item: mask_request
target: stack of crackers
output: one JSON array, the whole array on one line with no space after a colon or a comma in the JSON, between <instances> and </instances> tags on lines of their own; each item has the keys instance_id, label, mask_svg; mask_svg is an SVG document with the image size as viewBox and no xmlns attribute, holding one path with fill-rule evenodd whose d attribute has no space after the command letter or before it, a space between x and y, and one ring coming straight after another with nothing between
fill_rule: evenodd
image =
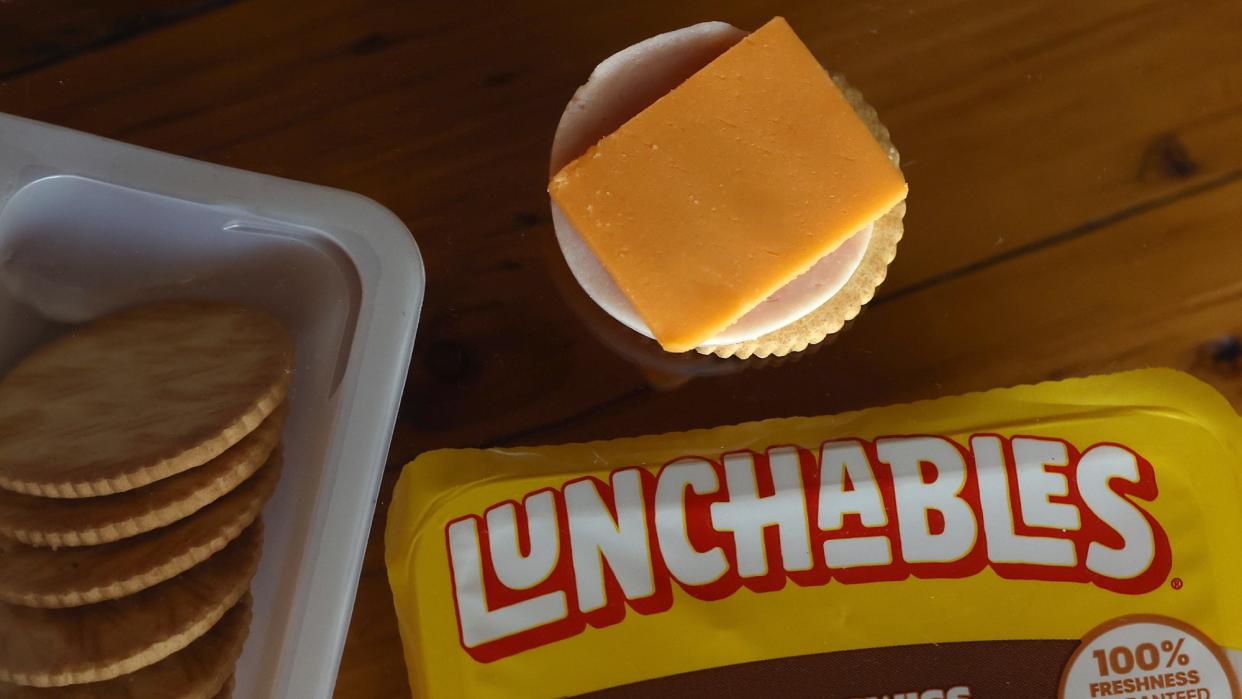
<instances>
[{"instance_id":1,"label":"stack of crackers","mask_svg":"<svg viewBox=\"0 0 1242 699\"><path fill-rule=\"evenodd\" d=\"M259 561L262 536L260 512L275 488L281 467L280 441L293 359L292 338L275 318L254 308L212 303L164 303L128 310L80 328L34 352L0 379L0 699L68 697L123 698L153 697L207 699L230 696L233 670L248 632L251 610L249 586Z\"/></svg>"}]
</instances>

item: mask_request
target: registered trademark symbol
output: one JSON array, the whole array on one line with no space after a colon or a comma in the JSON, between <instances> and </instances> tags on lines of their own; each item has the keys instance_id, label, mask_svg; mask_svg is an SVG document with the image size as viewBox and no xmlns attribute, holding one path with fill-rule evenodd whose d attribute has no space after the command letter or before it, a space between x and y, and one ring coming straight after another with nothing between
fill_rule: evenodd
<instances>
[{"instance_id":1,"label":"registered trademark symbol","mask_svg":"<svg viewBox=\"0 0 1242 699\"><path fill-rule=\"evenodd\" d=\"M1184 584L1183 580L1180 578L1173 578L1170 583L1173 590L1179 590L1183 588Z\"/></svg>"}]
</instances>

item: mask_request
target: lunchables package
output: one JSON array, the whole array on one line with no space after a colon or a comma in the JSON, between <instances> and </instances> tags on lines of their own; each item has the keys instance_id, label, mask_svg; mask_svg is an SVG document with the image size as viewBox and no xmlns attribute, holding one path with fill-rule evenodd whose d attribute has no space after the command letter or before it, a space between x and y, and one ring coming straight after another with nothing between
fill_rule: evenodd
<instances>
[{"instance_id":1,"label":"lunchables package","mask_svg":"<svg viewBox=\"0 0 1242 699\"><path fill-rule=\"evenodd\" d=\"M1088 698L1217 699L1240 697L1237 678L1242 662L1242 422L1222 396L1191 377L1169 370L1150 370L1000 390L822 417L779 419L699 431L550 447L432 451L406 466L391 507L386 538L387 562L414 695L424 697L572 697L809 696L846 699Z\"/></svg>"}]
</instances>

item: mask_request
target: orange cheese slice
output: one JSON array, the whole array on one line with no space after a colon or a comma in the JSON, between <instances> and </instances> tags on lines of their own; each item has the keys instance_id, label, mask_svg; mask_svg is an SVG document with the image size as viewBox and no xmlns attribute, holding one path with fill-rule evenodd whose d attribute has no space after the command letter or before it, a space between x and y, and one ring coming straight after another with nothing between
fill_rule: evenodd
<instances>
[{"instance_id":1,"label":"orange cheese slice","mask_svg":"<svg viewBox=\"0 0 1242 699\"><path fill-rule=\"evenodd\" d=\"M738 43L561 170L550 181L549 192L666 350L677 352L693 349L725 328L904 198L907 190L904 179L820 65L783 18L776 18Z\"/></svg>"}]
</instances>

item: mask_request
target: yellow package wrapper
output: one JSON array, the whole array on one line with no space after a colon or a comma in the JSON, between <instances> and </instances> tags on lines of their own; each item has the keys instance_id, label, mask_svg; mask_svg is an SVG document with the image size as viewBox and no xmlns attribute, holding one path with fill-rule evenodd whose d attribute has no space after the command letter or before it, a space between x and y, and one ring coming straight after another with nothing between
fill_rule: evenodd
<instances>
[{"instance_id":1,"label":"yellow package wrapper","mask_svg":"<svg viewBox=\"0 0 1242 699\"><path fill-rule=\"evenodd\" d=\"M1239 697L1236 675L1242 664L1242 422L1220 394L1189 376L1168 370L1151 370L1013 388L823 417L779 419L699 431L552 447L432 451L407 466L397 486L386 531L386 558L413 691L418 697L522 697L799 696L919 699L1109 697L1196 699Z\"/></svg>"}]
</instances>

